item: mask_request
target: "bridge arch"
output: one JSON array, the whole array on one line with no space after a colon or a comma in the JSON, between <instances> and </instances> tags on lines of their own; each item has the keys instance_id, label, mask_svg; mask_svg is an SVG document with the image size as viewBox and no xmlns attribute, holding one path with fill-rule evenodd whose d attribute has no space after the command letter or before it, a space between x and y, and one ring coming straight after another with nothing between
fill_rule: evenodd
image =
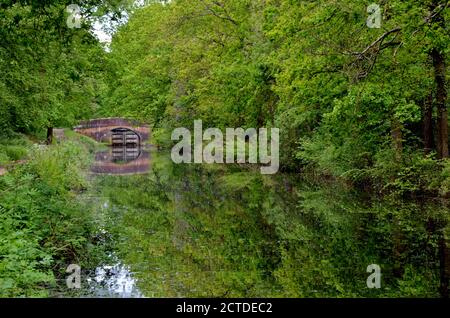
<instances>
[{"instance_id":1,"label":"bridge arch","mask_svg":"<svg viewBox=\"0 0 450 318\"><path fill-rule=\"evenodd\" d=\"M133 132L138 138L139 143L143 143L149 139L150 133L150 129L148 125L144 125L132 120L129 120L121 118L100 118L81 122L79 126L74 127L74 130L79 133L92 138L99 142L109 143L107 144L113 145L113 134L119 132L114 130L127 129Z\"/></svg>"}]
</instances>

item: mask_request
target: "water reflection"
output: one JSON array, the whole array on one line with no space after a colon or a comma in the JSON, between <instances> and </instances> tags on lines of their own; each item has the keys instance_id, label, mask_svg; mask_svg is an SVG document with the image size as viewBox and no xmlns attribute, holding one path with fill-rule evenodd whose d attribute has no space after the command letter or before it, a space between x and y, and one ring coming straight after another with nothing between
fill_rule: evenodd
<instances>
[{"instance_id":1,"label":"water reflection","mask_svg":"<svg viewBox=\"0 0 450 318\"><path fill-rule=\"evenodd\" d=\"M150 168L150 152L140 147L132 147L124 146L122 147L112 147L105 151L96 152L95 161L91 169L92 172L98 174L123 175L143 174L148 172Z\"/></svg>"},{"instance_id":2,"label":"water reflection","mask_svg":"<svg viewBox=\"0 0 450 318\"><path fill-rule=\"evenodd\" d=\"M87 294L94 297L109 297L132 298L139 298L143 297L136 285L136 281L133 277L128 266L126 266L119 261L118 261L113 265L106 265L100 266L95 269L94 278L87 278L88 286L89 286Z\"/></svg>"},{"instance_id":3,"label":"water reflection","mask_svg":"<svg viewBox=\"0 0 450 318\"><path fill-rule=\"evenodd\" d=\"M102 178L99 184L103 194L109 197L111 205L109 230L115 235L116 251L122 262L130 266L142 294L148 297L433 297L439 297L440 286L447 278L440 273L441 268L439 242L442 236L442 229L447 222L448 203L444 202L432 202L371 197L365 194L348 191L338 183L320 186L292 176L280 174L268 177L226 166L173 165L167 155L152 154L152 169L150 174L128 178ZM379 264L382 270L382 289L371 289L365 284L369 275L366 270L369 264ZM430 228L430 219L435 226Z\"/></svg>"},{"instance_id":4,"label":"water reflection","mask_svg":"<svg viewBox=\"0 0 450 318\"><path fill-rule=\"evenodd\" d=\"M121 297L295 297L443 297L448 290L448 273L444 270L448 265L448 239L443 235L448 223L449 202L445 201L428 202L421 200L370 197L366 194L348 190L340 184L319 185L291 175L265 176L225 165L174 165L168 154L152 153L152 167L148 174L122 178L107 176L97 176L97 196L107 199L100 209L105 220L103 225L112 238L114 253L118 259L97 268L91 277L95 296L117 295ZM119 166L142 160L143 156L130 151L110 149L107 153L97 153L96 167ZM382 289L367 289L367 267L370 263L380 265L382 272Z\"/></svg>"}]
</instances>

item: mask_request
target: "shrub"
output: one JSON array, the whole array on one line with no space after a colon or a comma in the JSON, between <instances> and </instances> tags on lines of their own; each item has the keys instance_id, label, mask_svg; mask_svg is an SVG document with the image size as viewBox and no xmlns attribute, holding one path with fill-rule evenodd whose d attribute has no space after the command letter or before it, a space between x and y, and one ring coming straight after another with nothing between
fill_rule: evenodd
<instances>
[{"instance_id":1,"label":"shrub","mask_svg":"<svg viewBox=\"0 0 450 318\"><path fill-rule=\"evenodd\" d=\"M86 149L81 144L74 142L68 142L63 144L47 147L35 147L31 151L31 161L14 169L11 173L0 178L0 230L2 234L0 241L0 297L35 296L45 296L47 292L46 285L55 283L53 268L64 268L69 261L75 258L80 263L86 250L93 223L89 213L89 207L82 203L75 194L89 186L83 174L83 170L89 161Z\"/></svg>"},{"instance_id":2,"label":"shrub","mask_svg":"<svg viewBox=\"0 0 450 318\"><path fill-rule=\"evenodd\" d=\"M26 148L22 146L16 146L10 145L5 147L5 152L9 158L11 160L16 161L22 159L26 156L28 152L27 148Z\"/></svg>"}]
</instances>

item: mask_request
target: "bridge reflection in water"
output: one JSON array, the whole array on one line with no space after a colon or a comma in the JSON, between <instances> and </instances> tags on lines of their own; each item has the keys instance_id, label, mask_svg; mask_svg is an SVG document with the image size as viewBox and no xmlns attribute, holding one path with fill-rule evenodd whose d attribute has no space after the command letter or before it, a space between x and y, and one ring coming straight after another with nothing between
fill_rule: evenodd
<instances>
[{"instance_id":1,"label":"bridge reflection in water","mask_svg":"<svg viewBox=\"0 0 450 318\"><path fill-rule=\"evenodd\" d=\"M96 174L125 175L142 174L147 173L150 169L150 152L138 146L136 147L132 147L125 145L120 146L114 146L105 151L98 152L95 156L95 161L91 169L92 172Z\"/></svg>"}]
</instances>

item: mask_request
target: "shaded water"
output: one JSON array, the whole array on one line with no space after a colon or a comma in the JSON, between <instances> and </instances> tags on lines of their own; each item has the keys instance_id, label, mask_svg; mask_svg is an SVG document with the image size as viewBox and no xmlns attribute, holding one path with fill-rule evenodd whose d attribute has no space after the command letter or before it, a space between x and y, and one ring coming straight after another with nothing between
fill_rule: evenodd
<instances>
[{"instance_id":1,"label":"shaded water","mask_svg":"<svg viewBox=\"0 0 450 318\"><path fill-rule=\"evenodd\" d=\"M108 175L96 175L97 193L93 194L100 202L99 216L102 230L110 236L111 250L109 257L94 271L95 284L87 284L89 291L83 295L123 297L409 297L413 296L438 297L444 275L439 245L448 216L448 204L444 201L381 199L347 189L344 185L333 183L319 185L291 175L264 176L234 166L216 165L173 165L168 154L152 153L151 168L144 175L113 176L114 170L108 170ZM367 288L367 267L370 263L381 266L381 288ZM97 165L108 160L101 155L97 155Z\"/></svg>"}]
</instances>

